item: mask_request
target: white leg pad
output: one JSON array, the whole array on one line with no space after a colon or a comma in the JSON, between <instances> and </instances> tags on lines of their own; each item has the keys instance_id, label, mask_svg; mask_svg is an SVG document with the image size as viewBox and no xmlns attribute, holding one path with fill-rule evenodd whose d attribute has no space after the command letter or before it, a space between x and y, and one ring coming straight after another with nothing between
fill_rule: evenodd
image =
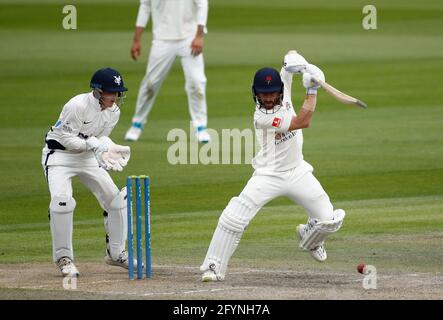
<instances>
[{"instance_id":1,"label":"white leg pad","mask_svg":"<svg viewBox=\"0 0 443 320\"><path fill-rule=\"evenodd\" d=\"M125 246L127 235L127 211L126 188L123 188L119 193L112 201L109 207L107 220L109 236L109 247L110 255L113 260L117 260L122 252L125 248Z\"/></svg>"},{"instance_id":2,"label":"white leg pad","mask_svg":"<svg viewBox=\"0 0 443 320\"><path fill-rule=\"evenodd\" d=\"M245 229L258 210L258 209L251 201L237 197L233 197L221 215L209 247L204 261L200 269L203 272L210 270L214 271L218 280L223 280L226 273L229 260L238 245L242 235Z\"/></svg>"},{"instance_id":3,"label":"white leg pad","mask_svg":"<svg viewBox=\"0 0 443 320\"><path fill-rule=\"evenodd\" d=\"M62 257L68 257L72 260L74 260L72 241L73 225L73 214L76 204L75 199L69 196L62 195L58 196L54 196L51 200L49 209L50 217L50 225L52 237L52 243L53 261L55 262Z\"/></svg>"},{"instance_id":4,"label":"white leg pad","mask_svg":"<svg viewBox=\"0 0 443 320\"><path fill-rule=\"evenodd\" d=\"M342 209L338 209L334 211L334 216L332 220L323 221L314 223L308 223L308 229L301 240L299 246L302 249L307 250L311 250L322 244L329 234L336 232L341 228L343 221L345 217L345 213Z\"/></svg>"}]
</instances>

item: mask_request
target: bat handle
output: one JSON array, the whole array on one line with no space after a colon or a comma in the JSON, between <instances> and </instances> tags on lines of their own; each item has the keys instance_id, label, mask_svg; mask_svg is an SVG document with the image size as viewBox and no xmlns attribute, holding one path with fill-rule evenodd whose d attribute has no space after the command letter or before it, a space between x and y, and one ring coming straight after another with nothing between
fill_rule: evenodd
<instances>
[{"instance_id":1,"label":"bat handle","mask_svg":"<svg viewBox=\"0 0 443 320\"><path fill-rule=\"evenodd\" d=\"M311 82L314 82L314 84L318 84L318 85L322 86L322 81L311 74Z\"/></svg>"}]
</instances>

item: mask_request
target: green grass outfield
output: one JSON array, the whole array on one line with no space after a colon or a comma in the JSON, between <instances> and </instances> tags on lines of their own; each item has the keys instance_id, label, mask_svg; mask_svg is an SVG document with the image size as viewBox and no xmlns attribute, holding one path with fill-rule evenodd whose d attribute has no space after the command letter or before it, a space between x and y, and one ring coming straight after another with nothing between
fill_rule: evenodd
<instances>
[{"instance_id":1,"label":"green grass outfield","mask_svg":"<svg viewBox=\"0 0 443 320\"><path fill-rule=\"evenodd\" d=\"M362 260L381 268L433 272L442 271L443 229L443 88L441 78L443 71L443 3L439 1L372 1L378 8L378 30L365 31L361 27L363 0L317 1L313 5L306 1L210 0L209 31L205 41L209 127L219 130L226 128L252 128L253 105L250 92L251 80L256 69L263 66L280 67L283 55L290 49L296 48L311 62L321 67L330 83L368 103L370 109L362 110L340 104L324 92L320 92L318 106L311 129L304 130L304 155L334 203L347 211L347 217L343 229L328 242L329 262L320 266L307 255L297 252L294 234L295 226L306 218L302 210L285 199L278 199L267 205L251 224L233 260L238 265L270 266L277 265L319 268L353 268ZM1 148L0 225L0 263L22 263L51 260L50 237L47 215L49 195L40 163L44 134L57 119L64 103L76 94L88 91L89 78L95 70L104 66L111 66L121 71L129 91L120 122L110 137L118 143L124 143L123 136L129 125L140 80L144 74L151 35L147 31L144 36L143 59L134 63L128 55L139 1L69 1L78 9L78 30L65 31L62 27L64 1L0 1L0 67L1 73L0 144ZM239 194L252 172L251 165L169 165L165 155L171 143L166 141L167 132L173 128L190 129L182 70L178 61L164 83L141 141L132 145L132 158L124 173L111 173L117 184L123 186L126 176L132 174L150 174L152 181L152 235L154 264L184 263L197 266L201 263L219 215L231 197ZM73 194L78 203L75 215L74 248L78 261L97 261L103 257L104 243L101 210L92 195L76 181ZM294 79L293 100L297 110L304 97L300 79Z\"/></svg>"}]
</instances>

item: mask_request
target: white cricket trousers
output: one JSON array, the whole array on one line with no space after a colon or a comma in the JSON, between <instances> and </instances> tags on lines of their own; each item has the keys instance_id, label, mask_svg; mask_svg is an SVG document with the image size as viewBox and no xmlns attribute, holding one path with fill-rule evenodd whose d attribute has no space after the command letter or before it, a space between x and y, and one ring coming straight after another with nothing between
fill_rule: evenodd
<instances>
[{"instance_id":1,"label":"white cricket trousers","mask_svg":"<svg viewBox=\"0 0 443 320\"><path fill-rule=\"evenodd\" d=\"M245 228L266 203L280 196L286 196L303 207L309 215L308 219L329 220L333 220L333 207L327 194L312 173L313 167L303 160L300 165L290 170L282 172L263 172L256 171L238 197L232 198L223 212L214 233L205 258L200 269L203 273L211 269L215 271L218 279L224 279L226 273L229 260L239 244L242 235Z\"/></svg>"},{"instance_id":2,"label":"white cricket trousers","mask_svg":"<svg viewBox=\"0 0 443 320\"><path fill-rule=\"evenodd\" d=\"M245 197L251 201L256 205L257 211L270 201L281 196L286 196L296 203L303 207L308 214L310 218L320 220L318 221L332 220L333 216L333 207L329 197L319 182L312 173L313 169L311 165L304 161L301 165L293 169L282 172L276 172L271 175L261 175L254 173L241 193L239 197Z\"/></svg>"},{"instance_id":3,"label":"white cricket trousers","mask_svg":"<svg viewBox=\"0 0 443 320\"><path fill-rule=\"evenodd\" d=\"M191 55L191 46L193 37L183 40L153 40L151 48L146 73L141 83L137 97L135 113L131 122L139 122L144 125L152 108L160 88L166 76L170 70L176 58L180 57L185 77L185 89L188 99L188 107L192 122L195 128L202 126L207 127L206 81L206 77L204 71L204 64L203 53L195 57Z\"/></svg>"},{"instance_id":4,"label":"white cricket trousers","mask_svg":"<svg viewBox=\"0 0 443 320\"><path fill-rule=\"evenodd\" d=\"M73 198L72 177L78 177L81 182L94 194L103 210L109 212L109 207L114 198L118 195L120 191L106 170L97 166L95 167L70 167L58 165L53 165L44 167L49 189L51 196L51 200L57 197L68 198ZM72 243L73 223L73 210L64 214L58 214L54 213L49 210L53 252L53 262L65 256L74 259ZM113 234L123 234L125 230L112 230ZM107 225L107 219L105 219L105 227L111 229L115 227ZM109 229L105 231L109 234ZM115 226L120 229L120 226Z\"/></svg>"},{"instance_id":5,"label":"white cricket trousers","mask_svg":"<svg viewBox=\"0 0 443 320\"><path fill-rule=\"evenodd\" d=\"M111 177L107 171L99 166L95 167L70 167L58 165L47 166L47 178L49 190L51 194L51 199L55 196L65 196L72 197L73 193L72 184L72 177L78 177L81 183L84 185L94 194L103 210L108 211L108 206L120 191L113 181Z\"/></svg>"}]
</instances>

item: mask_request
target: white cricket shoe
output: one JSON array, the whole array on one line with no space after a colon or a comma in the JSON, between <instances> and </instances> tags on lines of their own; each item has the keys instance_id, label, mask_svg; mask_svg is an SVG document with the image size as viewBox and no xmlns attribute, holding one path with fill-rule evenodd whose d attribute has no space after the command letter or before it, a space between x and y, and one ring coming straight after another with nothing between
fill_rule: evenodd
<instances>
[{"instance_id":1,"label":"white cricket shoe","mask_svg":"<svg viewBox=\"0 0 443 320\"><path fill-rule=\"evenodd\" d=\"M198 142L202 143L206 143L210 142L211 138L208 132L207 133L207 128L203 126L201 126L196 129L196 135Z\"/></svg>"},{"instance_id":2,"label":"white cricket shoe","mask_svg":"<svg viewBox=\"0 0 443 320\"><path fill-rule=\"evenodd\" d=\"M122 252L117 260L113 260L109 254L106 250L105 263L112 266L118 266L127 269L129 268L128 255L127 251L126 250L122 251ZM137 261L138 260L134 259L134 267L136 270L137 266ZM144 267L144 265L142 262L142 267Z\"/></svg>"},{"instance_id":3,"label":"white cricket shoe","mask_svg":"<svg viewBox=\"0 0 443 320\"><path fill-rule=\"evenodd\" d=\"M219 281L219 280L214 270L208 270L204 272L202 276L202 282L206 282Z\"/></svg>"},{"instance_id":4,"label":"white cricket shoe","mask_svg":"<svg viewBox=\"0 0 443 320\"><path fill-rule=\"evenodd\" d=\"M140 137L142 133L143 129L143 127L141 123L133 123L129 129L126 133L125 138L125 140L130 141L137 141Z\"/></svg>"},{"instance_id":5,"label":"white cricket shoe","mask_svg":"<svg viewBox=\"0 0 443 320\"><path fill-rule=\"evenodd\" d=\"M56 263L56 264L60 270L64 278L68 276L71 277L77 277L79 276L79 272L73 262L70 258L65 256L65 257L60 258Z\"/></svg>"},{"instance_id":6,"label":"white cricket shoe","mask_svg":"<svg viewBox=\"0 0 443 320\"><path fill-rule=\"evenodd\" d=\"M323 243L313 249L309 250L309 251L311 255L316 261L320 262L324 262L327 258L326 249L325 251L324 245ZM297 232L300 240L303 238L309 227L309 225L301 224L297 227Z\"/></svg>"}]
</instances>

